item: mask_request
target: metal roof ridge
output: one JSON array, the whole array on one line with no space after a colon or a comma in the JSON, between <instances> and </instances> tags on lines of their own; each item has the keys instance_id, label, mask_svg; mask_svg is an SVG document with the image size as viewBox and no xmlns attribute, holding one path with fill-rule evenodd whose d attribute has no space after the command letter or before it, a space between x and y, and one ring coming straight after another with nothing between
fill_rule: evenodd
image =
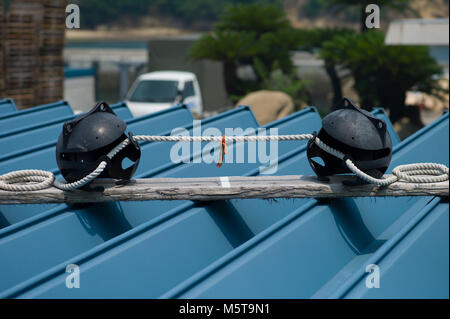
<instances>
[{"instance_id":1,"label":"metal roof ridge","mask_svg":"<svg viewBox=\"0 0 450 319\"><path fill-rule=\"evenodd\" d=\"M246 105L241 105L236 108L245 108L249 110L252 117L255 122L257 127L260 127L261 126L255 115L250 106Z\"/></svg>"},{"instance_id":2,"label":"metal roof ridge","mask_svg":"<svg viewBox=\"0 0 450 319\"><path fill-rule=\"evenodd\" d=\"M82 258L87 259L94 258L102 251L96 252L100 249L107 251L114 246L116 242L115 240L123 237L127 240L139 234L134 232L142 227L144 232L152 228L159 217L152 219L124 233L88 250L84 253L78 255L68 260L76 260L79 262ZM56 266L43 273L40 273L34 277L19 284L7 290L0 294L0 298L21 289L32 289L37 283L28 287L27 283L35 278L36 282L37 281L46 279L39 279L36 277L45 276L52 269L58 267ZM168 213L173 211L173 216L174 216L183 211L191 208L195 208L196 204L192 202L188 202L185 204L181 205L174 209L160 216L165 216L168 221L171 217ZM224 113L232 114L248 110L253 114L251 110L247 107L240 107ZM51 218L47 213L45 217L41 214L39 220L45 220L45 218ZM65 267L68 261L66 259L60 267ZM8 227L9 232L13 232L17 229L12 229ZM214 119L220 118L223 116L215 116ZM53 274L49 279L55 276L58 274ZM83 256L88 256L85 258L81 257ZM299 153L299 150L294 151ZM300 148L304 150L304 147Z\"/></svg>"},{"instance_id":3,"label":"metal roof ridge","mask_svg":"<svg viewBox=\"0 0 450 319\"><path fill-rule=\"evenodd\" d=\"M46 127L57 124L62 124L66 121L71 120L78 115L67 115L69 116L64 116L48 122L42 123L35 125L31 125L22 129L18 129L7 132L0 135L0 139L23 133L29 131L46 128ZM0 155L0 162L8 160L14 157L18 157L31 152L38 151L51 146L56 145L58 137L50 141L43 143L24 148L11 153L7 153L6 155ZM113 108L116 109L123 106L119 105Z\"/></svg>"},{"instance_id":4,"label":"metal roof ridge","mask_svg":"<svg viewBox=\"0 0 450 319\"><path fill-rule=\"evenodd\" d=\"M268 234L253 244L253 240L257 235L248 241L252 241L252 246L247 246L248 242L241 245L246 247L246 249L237 253L233 253L237 248L229 252L215 261L211 264L188 278L159 297L160 298L185 298L184 294L205 280L207 280L235 261L240 257L250 253L252 249L256 249L261 244L279 231L283 231L284 226L272 231L273 234ZM428 213L434 207L440 203L440 199L435 198L435 204L426 206L403 227L401 231L391 238L375 252L373 256L368 259L364 264L377 263L377 256L383 257L423 219ZM289 222L293 222L299 218L308 214L313 206L317 207L318 201L308 201L306 205L310 203L311 207L301 214L294 210L282 220L292 217ZM350 282L350 278L356 277L355 282L361 279L366 273L364 267L359 267L359 272L352 275L346 282ZM335 293L328 298L342 298L344 297ZM268 227L272 228L275 224ZM353 288L352 284L349 289ZM340 288L339 291L345 288Z\"/></svg>"},{"instance_id":5,"label":"metal roof ridge","mask_svg":"<svg viewBox=\"0 0 450 319\"><path fill-rule=\"evenodd\" d=\"M117 246L159 225L181 213L187 209L193 204L187 203L178 207L174 208L159 216L133 228L128 231L121 234L90 249L44 271L4 291L0 292L0 299L10 298L14 298L18 295L37 286L41 282L50 280L65 272L66 267L68 263L75 262L80 264L90 260L103 253L109 251L112 247Z\"/></svg>"},{"instance_id":6,"label":"metal roof ridge","mask_svg":"<svg viewBox=\"0 0 450 319\"><path fill-rule=\"evenodd\" d=\"M429 204L424 207L405 225L402 228L399 232L389 239L381 246L377 250L364 264L377 264L405 237L419 224L421 220L427 216L432 210L434 208L441 202L440 198L435 197ZM337 289L329 298L345 298L345 296L357 283L366 273L364 265L356 272Z\"/></svg>"},{"instance_id":7,"label":"metal roof ridge","mask_svg":"<svg viewBox=\"0 0 450 319\"><path fill-rule=\"evenodd\" d=\"M18 134L22 132L36 129L41 128L67 120L73 119L75 117L82 114L86 113L87 112L82 112L82 113L63 116L55 119L51 119L50 121L46 122L41 122L24 127L0 133L0 139L11 135ZM123 107L128 107L125 102L121 102L110 106L114 110Z\"/></svg>"},{"instance_id":8,"label":"metal roof ridge","mask_svg":"<svg viewBox=\"0 0 450 319\"><path fill-rule=\"evenodd\" d=\"M299 154L300 153L304 152L307 147L307 144L305 144L300 147L296 149L291 150L291 151L286 153L278 158L278 165L281 166L283 162ZM259 171L259 169L258 167L243 176L254 176L258 175Z\"/></svg>"},{"instance_id":9,"label":"metal roof ridge","mask_svg":"<svg viewBox=\"0 0 450 319\"><path fill-rule=\"evenodd\" d=\"M284 123L291 120L291 119L303 114L311 112L318 113L317 108L313 106L308 106L304 108L287 116L269 123L261 127L263 127L267 128L277 126L282 123ZM309 133L311 132L300 132L297 134Z\"/></svg>"},{"instance_id":10,"label":"metal roof ridge","mask_svg":"<svg viewBox=\"0 0 450 319\"><path fill-rule=\"evenodd\" d=\"M15 103L13 99L9 98L4 98L0 100L0 105L3 104L14 104L15 106Z\"/></svg>"},{"instance_id":11,"label":"metal roof ridge","mask_svg":"<svg viewBox=\"0 0 450 319\"><path fill-rule=\"evenodd\" d=\"M203 123L208 123L215 120L230 116L230 115L244 111L249 111L258 127L259 125L250 107L248 106L243 105L236 108L234 108L212 116L205 119L201 120L203 126ZM192 127L194 126L190 126L188 127Z\"/></svg>"},{"instance_id":12,"label":"metal roof ridge","mask_svg":"<svg viewBox=\"0 0 450 319\"><path fill-rule=\"evenodd\" d=\"M3 162L10 160L13 158L18 157L29 154L30 153L39 151L43 149L49 148L56 145L56 140L54 140L49 142L43 143L26 148L10 153L5 156L0 156L0 164Z\"/></svg>"},{"instance_id":13,"label":"metal roof ridge","mask_svg":"<svg viewBox=\"0 0 450 319\"><path fill-rule=\"evenodd\" d=\"M32 124L28 126L21 128L16 128L9 131L6 131L2 133L0 133L0 139L6 137L17 134L19 134L26 131L30 131L36 129L42 128L58 123L62 121L67 121L74 118L75 115L67 115L54 119L49 120L51 121L45 122L40 122L37 124Z\"/></svg>"},{"instance_id":14,"label":"metal roof ridge","mask_svg":"<svg viewBox=\"0 0 450 319\"><path fill-rule=\"evenodd\" d=\"M69 103L65 100L61 100L56 102L33 107L21 110L18 110L18 112L5 115L4 117L1 117L1 119L5 119L15 117L22 116L22 115L36 112L54 107L60 105L65 105L70 107L71 108Z\"/></svg>"},{"instance_id":15,"label":"metal roof ridge","mask_svg":"<svg viewBox=\"0 0 450 319\"><path fill-rule=\"evenodd\" d=\"M122 235L122 234L121 233L121 235ZM119 234L119 236L120 236L120 235Z\"/></svg>"},{"instance_id":16,"label":"metal roof ridge","mask_svg":"<svg viewBox=\"0 0 450 319\"><path fill-rule=\"evenodd\" d=\"M177 298L196 284L227 265L255 247L261 242L268 238L279 230L283 228L310 210L314 205L315 207L317 201L308 201L280 220L271 225L241 245L235 248L212 263L166 292L158 298L163 299Z\"/></svg>"},{"instance_id":17,"label":"metal roof ridge","mask_svg":"<svg viewBox=\"0 0 450 319\"><path fill-rule=\"evenodd\" d=\"M0 229L0 239L4 237L8 236L13 233L24 229L32 226L48 218L49 218L58 213L60 213L60 209L66 204L59 204L54 207L53 208L38 214L32 217L28 218L16 223L9 226L3 227L5 228Z\"/></svg>"},{"instance_id":18,"label":"metal roof ridge","mask_svg":"<svg viewBox=\"0 0 450 319\"><path fill-rule=\"evenodd\" d=\"M49 213L51 216L51 213L47 212L43 212L45 213L39 214L39 218L36 220L45 220L47 217L48 219ZM14 225L8 226L7 229L11 232L20 230L20 228L18 229L14 228L15 224ZM239 108L239 109L232 112L230 113L237 113L246 110L246 108ZM52 171L55 175L59 175L59 170L56 168L52 169L54 170L49 170ZM20 223L26 223L29 219L25 220ZM141 144L145 144L152 143L150 142L146 142ZM142 117L137 118L143 120L143 117ZM59 209L58 213L62 212L60 210L60 209ZM0 235L2 232L2 230L0 230ZM166 134L170 134L169 130L168 133ZM60 205L58 205L58 207L62 206ZM217 119L217 118L218 117L214 118Z\"/></svg>"},{"instance_id":19,"label":"metal roof ridge","mask_svg":"<svg viewBox=\"0 0 450 319\"><path fill-rule=\"evenodd\" d=\"M182 291L176 294L176 287L172 289L168 292L161 296L160 298L175 298L183 293ZM232 256L231 259L238 258L233 256L232 254L233 250L227 254L219 259L215 262L213 264L223 259L225 261L224 265L220 266L222 267L229 263L230 261L225 260L225 256ZM402 148L403 148L402 144L406 145L410 143L410 141L407 141L407 143L403 143L403 140L402 142L395 146L394 145L393 154L397 152ZM444 120L445 120L445 116L444 118L438 120L431 124L435 124L433 125L428 125L431 126L431 127L424 131L427 131L433 128L438 125ZM413 139L421 137L425 128L420 129L418 132L422 131L422 133L416 134L413 135L415 136ZM319 202L315 201L307 201L313 206L317 206L315 205ZM205 278L204 270L202 270L198 273L201 273ZM292 215L296 211L292 211L288 216ZM191 277L190 276L187 280L189 282L185 285L188 285L190 281L189 281ZM175 294L172 295L168 295L171 291ZM183 287L180 286L179 290L183 289L184 285ZM192 277L193 277L197 278L195 273ZM211 274L215 271L210 270ZM179 284L183 286L183 283ZM440 201L438 198L438 202ZM219 269L221 268L216 268Z\"/></svg>"},{"instance_id":20,"label":"metal roof ridge","mask_svg":"<svg viewBox=\"0 0 450 319\"><path fill-rule=\"evenodd\" d=\"M169 162L169 163L160 166L154 169L149 170L140 174L136 175L136 177L146 178L150 178L156 174L174 168L184 165L185 163L182 162L178 163ZM254 114L248 107L244 106L223 113L229 113L233 114L239 112L247 110ZM191 154L189 158L192 159L207 152L207 150L200 150L202 151ZM212 116L212 117L207 119L217 120L223 117ZM189 130L193 129L193 124L188 126L184 127L185 129ZM140 145L146 145L154 142L144 142ZM232 143L232 147L236 147L236 143ZM159 134L162 135L169 135L170 133L166 134ZM204 125L205 121L201 124ZM250 171L252 172L251 175L255 171ZM206 124L208 124L209 120ZM251 176L250 174L247 176Z\"/></svg>"},{"instance_id":21,"label":"metal roof ridge","mask_svg":"<svg viewBox=\"0 0 450 319\"><path fill-rule=\"evenodd\" d=\"M161 166L156 169L150 170L145 173L140 174L136 176L148 177L152 176L168 169L174 168L183 164L184 163L168 163L165 165ZM308 107L308 108L294 113L282 119L275 121L277 125L278 124L289 121L293 118L306 113L313 112L317 113L316 107ZM211 119L215 120L222 117L217 116L225 113L232 114L244 110L248 110L254 116L253 112L249 106L241 106L225 112L224 112L212 117L208 118L208 120ZM304 146L299 149L296 149L290 152L285 154L279 158L278 162L281 162L290 157L302 151L307 146ZM252 176L260 170L257 168L249 172L246 176ZM204 153L203 150L202 152L193 154L190 156L193 158ZM184 128L188 130L193 129L193 124ZM265 128L270 127L271 122L267 125L263 126ZM151 142L146 142L141 145L145 145ZM206 123L203 120L202 123ZM165 135L164 133L159 135ZM233 143L233 147L236 145ZM257 122L255 117L256 124Z\"/></svg>"},{"instance_id":22,"label":"metal roof ridge","mask_svg":"<svg viewBox=\"0 0 450 319\"><path fill-rule=\"evenodd\" d=\"M36 152L43 149L52 147L56 145L58 139L57 136L54 140L24 148L8 154L4 156L0 156L0 163L9 160L13 158L22 156L30 153L31 152ZM25 130L32 130L46 127L55 124L62 123L61 120L68 120L72 119L78 115L67 115L69 116L59 118L59 119L52 122L47 122L41 125L36 125L36 126ZM19 134L15 132L20 132L23 130L17 130L11 133L11 131L4 134L0 135L0 139L11 135ZM120 105L114 108L122 107ZM128 120L124 120L128 124Z\"/></svg>"},{"instance_id":23,"label":"metal roof ridge","mask_svg":"<svg viewBox=\"0 0 450 319\"><path fill-rule=\"evenodd\" d=\"M56 168L55 168L48 170L50 171L56 176L60 176L59 170ZM45 212L41 214L39 214L40 218L41 218L45 219L45 215L49 212ZM139 121L143 121L143 123L146 119L142 117L138 117ZM15 224L12 225L6 227L9 229L14 229ZM47 149L51 148L55 145L51 144L50 145L49 147L47 144ZM189 114L185 111L183 111L183 114ZM42 148L43 145L39 145L42 146L39 148ZM2 231L3 230L0 230L0 234ZM27 218L26 220L31 220ZM58 207L61 207L59 204ZM125 103L121 103L121 105L123 104ZM24 221L21 222L25 222L25 219ZM59 212L61 212L60 209ZM190 115L190 112L189 113Z\"/></svg>"},{"instance_id":24,"label":"metal roof ridge","mask_svg":"<svg viewBox=\"0 0 450 319\"><path fill-rule=\"evenodd\" d=\"M17 225L19 224L14 224L3 229L4 230L0 229L0 238L3 230L8 231L7 233L18 231L28 225L33 225L33 218L30 219L26 219L18 223L26 225L25 226ZM304 151L306 145L303 146L285 154L284 156L280 157L279 162L282 162L300 152ZM45 218L49 218L54 214L50 211L46 211L36 216L36 222L38 222L47 219ZM256 169L248 172L243 176L250 176L258 174L258 169ZM53 174L58 174L57 169L53 170ZM60 208L58 208L58 213L60 212ZM154 174L159 172L153 172L151 173ZM195 205L190 205L191 208ZM297 111L297 116L299 113Z\"/></svg>"},{"instance_id":25,"label":"metal roof ridge","mask_svg":"<svg viewBox=\"0 0 450 319\"><path fill-rule=\"evenodd\" d=\"M437 126L442 122L449 119L449 114L450 113L446 112L444 114L433 122L425 126L403 140L398 144L397 143L397 148L401 148L409 144L417 138Z\"/></svg>"},{"instance_id":26,"label":"metal roof ridge","mask_svg":"<svg viewBox=\"0 0 450 319\"><path fill-rule=\"evenodd\" d=\"M134 117L128 120L130 121L126 122L131 124L140 121L157 116L167 113L171 113L176 111L180 109L190 109L184 104L180 104L173 106L166 109L162 110L152 113L137 117ZM123 102L121 102L125 104L127 103Z\"/></svg>"}]
</instances>

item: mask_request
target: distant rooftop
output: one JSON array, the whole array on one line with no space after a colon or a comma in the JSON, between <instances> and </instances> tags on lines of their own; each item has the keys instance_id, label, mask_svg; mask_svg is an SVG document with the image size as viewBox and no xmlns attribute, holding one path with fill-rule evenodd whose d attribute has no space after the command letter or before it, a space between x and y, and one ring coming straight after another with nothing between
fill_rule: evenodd
<instances>
[{"instance_id":1,"label":"distant rooftop","mask_svg":"<svg viewBox=\"0 0 450 319\"><path fill-rule=\"evenodd\" d=\"M386 38L385 43L389 45L419 45L442 46L449 46L449 18L443 18L441 19L411 19L394 21L390 23Z\"/></svg>"}]
</instances>

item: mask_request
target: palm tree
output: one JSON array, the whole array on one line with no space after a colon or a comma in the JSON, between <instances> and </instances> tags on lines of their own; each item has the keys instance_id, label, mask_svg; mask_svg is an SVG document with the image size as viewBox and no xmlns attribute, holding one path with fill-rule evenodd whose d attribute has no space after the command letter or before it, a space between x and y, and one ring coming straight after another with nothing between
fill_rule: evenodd
<instances>
[{"instance_id":1,"label":"palm tree","mask_svg":"<svg viewBox=\"0 0 450 319\"><path fill-rule=\"evenodd\" d=\"M229 95L241 95L246 93L249 84L239 79L236 73L238 67L244 65L252 65L255 58L259 59L262 63L270 69L273 65L277 65L283 72L289 73L293 67L289 52L297 47L296 34L286 17L282 8L276 5L253 3L248 5L240 4L228 7L225 13L214 27L212 32L203 36L191 47L190 57L194 59L209 59L223 62L226 89Z\"/></svg>"}]
</instances>

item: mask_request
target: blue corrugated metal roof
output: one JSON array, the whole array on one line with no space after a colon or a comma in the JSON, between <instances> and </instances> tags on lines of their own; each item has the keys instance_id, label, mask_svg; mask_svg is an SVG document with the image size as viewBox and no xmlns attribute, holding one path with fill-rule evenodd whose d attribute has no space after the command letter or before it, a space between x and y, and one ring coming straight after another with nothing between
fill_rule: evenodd
<instances>
[{"instance_id":1,"label":"blue corrugated metal roof","mask_svg":"<svg viewBox=\"0 0 450 319\"><path fill-rule=\"evenodd\" d=\"M15 105L13 100L9 99L2 99L4 100L0 100L0 118L8 114L17 112L17 110L16 105Z\"/></svg>"},{"instance_id":2,"label":"blue corrugated metal roof","mask_svg":"<svg viewBox=\"0 0 450 319\"><path fill-rule=\"evenodd\" d=\"M374 108L373 112L372 110L372 114L373 114L377 117L384 120L388 125L387 124L387 129L391 137L392 143L394 145L398 144L400 141L400 139L391 122L388 116L385 112L383 108Z\"/></svg>"},{"instance_id":3,"label":"blue corrugated metal roof","mask_svg":"<svg viewBox=\"0 0 450 319\"><path fill-rule=\"evenodd\" d=\"M128 202L77 206L53 205L0 206L0 257L8 262L0 264L0 297L138 297L259 297L370 297L368 293L358 288L366 272L360 272L367 262L374 260L382 267L382 276L396 273L389 258L408 261L422 251L420 247L429 243L422 234L430 228L421 222L430 218L429 226L447 216L441 212L448 209L448 204L428 198L388 199L346 199L327 203L309 199L282 200L278 201L250 200L219 201L200 204L188 201ZM171 164L169 157L170 143L148 143L142 145L142 158L136 177L169 176L187 177L199 176L258 175L260 163L226 164L219 170L213 164L197 163ZM391 137L395 146L393 165L426 160L448 164L448 114L400 144L396 134ZM426 288L429 295L440 297L446 287L448 293L448 227L430 233L434 236L447 236L447 265L437 253L416 272L427 272L429 279L416 290L411 290L408 285L391 278L389 291L378 290L380 297L400 296L407 291L410 295ZM176 107L152 115L127 121L129 130L136 134L169 134L173 127L185 127L192 131L192 116L186 107ZM307 162L304 141L279 143L279 168L277 174L313 174ZM0 174L16 169L30 168L30 162L57 173L53 144L0 162ZM266 128L277 127L280 134L319 131L321 118L313 107L307 109L270 124ZM222 131L228 127L257 128L258 124L249 108L242 107L202 121L202 130L214 127ZM82 289L67 289L65 285L65 266L70 263L78 264L81 270ZM447 269L447 280L435 287L435 280L444 276L441 269ZM384 119L384 112L377 110L373 113ZM445 244L432 243L444 249ZM433 260L441 262L437 268ZM390 132L395 133L388 121Z\"/></svg>"},{"instance_id":4,"label":"blue corrugated metal roof","mask_svg":"<svg viewBox=\"0 0 450 319\"><path fill-rule=\"evenodd\" d=\"M366 264L377 263L381 268L382 282L389 279L384 277L384 272L390 270L388 266L383 267L381 263L393 254L392 249L403 244L401 234L409 232L414 225L414 219L433 209L432 198L393 198L373 199L362 198L358 199L343 199L325 203L311 199L303 206L297 206L285 219L270 227L237 250L224 257L206 270L189 279L166 295L168 297L207 298L247 297L258 298L272 298L345 297L355 284L359 283L365 292L355 296L362 297L369 291L364 284ZM422 269L430 281L421 281L413 288L414 284L400 281L404 278L416 278L404 274L393 278L383 294L384 285L376 291L378 297L429 296L444 298L448 296L448 255L448 249L440 250L448 246L448 224L435 236L440 239L435 242L421 242L430 249L434 249L436 245L442 257L434 267ZM391 167L404 163L428 161L436 161L448 164L448 114L434 124L395 147ZM418 270L411 264L407 268L398 270L411 275ZM430 143L430 139L438 139L438 145ZM437 146L444 152L433 150ZM446 208L448 214L448 204L443 203ZM440 282L437 290L435 282ZM418 263L424 258L419 256ZM419 236L418 240L425 240ZM427 254L422 250L422 255Z\"/></svg>"},{"instance_id":5,"label":"blue corrugated metal roof","mask_svg":"<svg viewBox=\"0 0 450 319\"><path fill-rule=\"evenodd\" d=\"M166 129L167 123L172 123L177 126L183 126L191 124L193 119L191 112L184 106L177 106L164 111L137 118L126 120L129 129L137 134L158 134ZM23 152L14 157L0 162L0 175L15 170L29 168L38 168L52 171L57 177L61 178L57 166L55 156L55 152L56 138L47 145L39 145L32 151ZM24 206L0 206L0 211L3 216L3 223L10 224L23 220L42 212L46 212L50 209L64 207L68 207L65 205L26 205ZM143 149L143 157L144 155L144 147Z\"/></svg>"},{"instance_id":6,"label":"blue corrugated metal roof","mask_svg":"<svg viewBox=\"0 0 450 319\"><path fill-rule=\"evenodd\" d=\"M69 115L73 115L73 111L69 104L65 101L60 101L53 103L44 105L26 109L21 111L8 114L0 118L0 134L6 133L12 130L20 129L30 125L35 125L36 123L40 123L44 124L46 122L52 121L53 119Z\"/></svg>"},{"instance_id":7,"label":"blue corrugated metal roof","mask_svg":"<svg viewBox=\"0 0 450 319\"><path fill-rule=\"evenodd\" d=\"M3 151L0 154L0 162L12 158L19 156L20 154L32 152L36 149L45 146L54 146L62 128L62 124L73 119L75 115L64 116L55 118L51 113L56 108L51 108L49 112L47 120L31 124L26 126L22 126L20 117L15 121L16 127L6 132L0 133L0 149ZM124 120L132 118L132 114L125 103L120 103L111 106L115 113Z\"/></svg>"},{"instance_id":8,"label":"blue corrugated metal roof","mask_svg":"<svg viewBox=\"0 0 450 319\"><path fill-rule=\"evenodd\" d=\"M119 208L121 217L118 219L115 227L123 231L138 227L149 223L153 225L155 217L165 214L177 214L181 213L194 204L192 202L182 201L175 202L122 203ZM137 173L138 176L145 177L155 176L160 172L164 174L166 171L171 169L178 172L177 176L186 176L186 173L193 175L199 172L197 165L201 165L203 169L208 166L214 166L214 169L210 170L212 175L224 172L217 169L214 165L198 164L193 165L179 164L170 164L169 154L170 144L166 143L149 143L142 146L142 158L148 158L148 160L142 162ZM203 129L210 127L217 127L222 129L236 126L245 128L258 126L255 119L249 108L244 107L213 117L202 122ZM94 251L102 238L92 238L92 235L86 233L82 227L79 227L80 221L75 215L79 212L70 212L64 214L71 217L72 223L69 227L73 235L77 224L80 232L76 234L77 242L94 247ZM53 228L58 234L51 236L48 229L42 229L44 236L48 236L48 242L45 246L50 250L57 242L52 241L55 237L62 236L67 233L63 226L58 226ZM320 122L319 115L312 109L303 112L310 120L309 122L315 118L315 128L317 128ZM167 128L167 121L162 121L161 122L161 115L155 117L155 121L163 124L156 133L161 134L168 134L171 132ZM130 129L137 134L153 134L145 129L152 126L147 123L142 123L141 128L146 131L140 131L138 127L133 127L129 124ZM192 117L187 109L184 109L188 116L185 123L178 126L190 127L192 124ZM257 170L258 164L240 164L247 167L246 171L250 172ZM74 253L74 248L67 248L66 253ZM229 170L233 167L229 165L222 168ZM291 127L291 131L295 131L295 125ZM108 245L114 244L114 241L109 241ZM176 118L180 118L182 114L177 114ZM208 257L204 255L203 259L199 257L199 261ZM178 276L183 276L184 272L180 272ZM109 210L111 210L117 205L112 205ZM152 154L162 154L159 156L152 156ZM61 254L53 257L60 258ZM133 232L128 232L131 237ZM67 240L68 245L72 242ZM54 253L50 253L47 255L54 255ZM168 121L173 122L169 117ZM304 145L304 141L299 143ZM96 210L101 209L98 206ZM174 113L173 110L169 114ZM37 265L29 265L33 267Z\"/></svg>"}]
</instances>

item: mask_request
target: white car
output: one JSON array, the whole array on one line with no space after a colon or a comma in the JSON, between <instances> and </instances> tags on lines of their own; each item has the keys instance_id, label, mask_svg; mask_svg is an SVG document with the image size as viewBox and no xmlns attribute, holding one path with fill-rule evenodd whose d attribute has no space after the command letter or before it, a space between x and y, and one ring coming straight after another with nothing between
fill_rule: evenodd
<instances>
[{"instance_id":1,"label":"white car","mask_svg":"<svg viewBox=\"0 0 450 319\"><path fill-rule=\"evenodd\" d=\"M192 72L170 71L158 71L140 75L132 86L125 101L133 115L136 117L166 109L181 103L186 104L193 113L201 114L203 108L200 88L196 76Z\"/></svg>"}]
</instances>

